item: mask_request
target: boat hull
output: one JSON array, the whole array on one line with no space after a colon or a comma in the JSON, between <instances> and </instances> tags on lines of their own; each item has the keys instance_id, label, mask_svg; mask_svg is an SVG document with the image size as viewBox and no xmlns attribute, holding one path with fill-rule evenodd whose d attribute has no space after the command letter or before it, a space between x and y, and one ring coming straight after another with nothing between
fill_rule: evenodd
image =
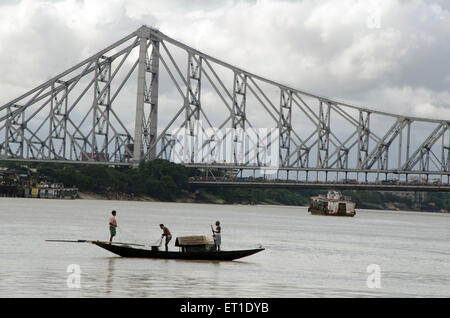
<instances>
[{"instance_id":1,"label":"boat hull","mask_svg":"<svg viewBox=\"0 0 450 318\"><path fill-rule=\"evenodd\" d=\"M158 251L141 248L136 248L122 245L122 246L115 245L108 242L92 241L91 243L122 257L142 258L159 259L170 259L193 260L229 261L252 255L264 250L264 248L245 250L225 251L203 252L190 252L162 251Z\"/></svg>"},{"instance_id":2,"label":"boat hull","mask_svg":"<svg viewBox=\"0 0 450 318\"><path fill-rule=\"evenodd\" d=\"M310 209L310 213L313 215L323 215L330 216L347 217L352 217L357 213L353 212L337 213L332 213L331 211L327 211L325 212L322 210Z\"/></svg>"}]
</instances>

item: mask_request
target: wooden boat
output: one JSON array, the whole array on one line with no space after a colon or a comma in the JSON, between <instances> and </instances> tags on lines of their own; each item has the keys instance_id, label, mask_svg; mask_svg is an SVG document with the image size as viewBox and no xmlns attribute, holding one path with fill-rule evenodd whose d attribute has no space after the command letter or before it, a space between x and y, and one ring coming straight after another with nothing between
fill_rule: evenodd
<instances>
[{"instance_id":1,"label":"wooden boat","mask_svg":"<svg viewBox=\"0 0 450 318\"><path fill-rule=\"evenodd\" d=\"M264 250L264 248L260 248L244 250L216 251L215 246L213 241L205 236L190 236L186 237L180 237L176 238L175 246L180 247L180 251L163 251L159 250L159 246L152 246L149 248L142 244L115 242L80 240L73 241L67 240L46 240L53 242L64 242L87 243L91 243L122 257L141 258L164 259L195 260L226 261L230 261L249 256Z\"/></svg>"},{"instance_id":2,"label":"wooden boat","mask_svg":"<svg viewBox=\"0 0 450 318\"><path fill-rule=\"evenodd\" d=\"M355 203L349 198L343 198L340 192L334 191L328 191L327 196L314 196L310 198L310 205L308 211L313 215L322 215L337 216L352 217L356 214L355 209Z\"/></svg>"},{"instance_id":3,"label":"wooden boat","mask_svg":"<svg viewBox=\"0 0 450 318\"><path fill-rule=\"evenodd\" d=\"M113 243L97 241L90 242L115 254L124 257L143 258L166 259L197 260L227 261L230 261L248 256L264 250L264 248L251 249L247 250L217 251L164 251L141 248L137 248L125 245L117 245Z\"/></svg>"}]
</instances>

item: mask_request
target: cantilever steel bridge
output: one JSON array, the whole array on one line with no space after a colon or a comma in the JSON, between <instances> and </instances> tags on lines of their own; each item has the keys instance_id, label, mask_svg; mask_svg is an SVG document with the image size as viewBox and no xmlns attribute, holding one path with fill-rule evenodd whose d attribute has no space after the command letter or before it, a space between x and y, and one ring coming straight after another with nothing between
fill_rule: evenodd
<instances>
[{"instance_id":1,"label":"cantilever steel bridge","mask_svg":"<svg viewBox=\"0 0 450 318\"><path fill-rule=\"evenodd\" d=\"M356 187L360 184L375 184L403 188L407 185L425 184L433 189L448 190L450 177L450 143L449 120L420 118L378 111L345 103L296 89L248 72L181 43L152 28L142 26L138 30L80 63L0 107L0 160L120 165L137 165L141 160L172 159L177 141L172 134L181 129L195 135L195 122L201 121L207 129L274 127L278 129L279 162L275 167L245 159L224 162L188 155L183 164L204 170L206 179L194 181L204 185L208 182L245 181L267 179L326 184L332 182ZM213 152L224 136L215 134L201 145L201 149Z\"/></svg>"}]
</instances>

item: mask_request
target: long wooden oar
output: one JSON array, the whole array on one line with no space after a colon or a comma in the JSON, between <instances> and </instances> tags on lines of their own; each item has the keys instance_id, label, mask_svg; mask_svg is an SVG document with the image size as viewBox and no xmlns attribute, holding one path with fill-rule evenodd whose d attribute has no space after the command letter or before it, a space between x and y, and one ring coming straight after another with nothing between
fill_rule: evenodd
<instances>
[{"instance_id":1,"label":"long wooden oar","mask_svg":"<svg viewBox=\"0 0 450 318\"><path fill-rule=\"evenodd\" d=\"M47 242L64 242L81 243L89 243L93 241L85 240L44 240Z\"/></svg>"},{"instance_id":2,"label":"long wooden oar","mask_svg":"<svg viewBox=\"0 0 450 318\"><path fill-rule=\"evenodd\" d=\"M142 244L129 243L119 242L111 242L101 241L83 240L44 240L47 242L61 242L80 243L93 243L98 242L103 243L107 243L120 245L139 246L143 247L146 245Z\"/></svg>"}]
</instances>

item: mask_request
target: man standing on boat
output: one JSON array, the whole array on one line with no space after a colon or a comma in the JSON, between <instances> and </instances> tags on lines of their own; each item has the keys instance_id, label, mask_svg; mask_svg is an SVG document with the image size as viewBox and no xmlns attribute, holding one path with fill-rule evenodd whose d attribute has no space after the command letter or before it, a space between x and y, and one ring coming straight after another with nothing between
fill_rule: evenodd
<instances>
[{"instance_id":1,"label":"man standing on boat","mask_svg":"<svg viewBox=\"0 0 450 318\"><path fill-rule=\"evenodd\" d=\"M116 234L117 222L115 217L116 215L116 211L114 210L113 209L112 214L109 219L110 237L110 238L109 242L111 243L113 238Z\"/></svg>"},{"instance_id":2,"label":"man standing on boat","mask_svg":"<svg viewBox=\"0 0 450 318\"><path fill-rule=\"evenodd\" d=\"M165 242L165 251L168 251L168 244L170 241L172 237L172 236L168 228L163 225L165 224L160 224L160 228L163 230L162 239L164 236L166 237Z\"/></svg>"},{"instance_id":3,"label":"man standing on boat","mask_svg":"<svg viewBox=\"0 0 450 318\"><path fill-rule=\"evenodd\" d=\"M220 251L221 239L221 228L219 220L218 222L217 220L215 224L216 226L216 230L213 230L213 232L216 248L217 251Z\"/></svg>"}]
</instances>

